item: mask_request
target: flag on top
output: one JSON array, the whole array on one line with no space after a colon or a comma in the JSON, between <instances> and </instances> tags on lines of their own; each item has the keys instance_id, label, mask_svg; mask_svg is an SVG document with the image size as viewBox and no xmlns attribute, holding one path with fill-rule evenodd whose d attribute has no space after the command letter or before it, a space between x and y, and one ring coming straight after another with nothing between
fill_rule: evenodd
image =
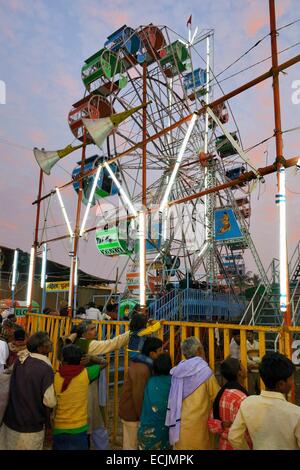
<instances>
[{"instance_id":1,"label":"flag on top","mask_svg":"<svg viewBox=\"0 0 300 470\"><path fill-rule=\"evenodd\" d=\"M192 23L192 15L190 15L190 17L188 19L187 24L187 28L189 24L190 26Z\"/></svg>"}]
</instances>

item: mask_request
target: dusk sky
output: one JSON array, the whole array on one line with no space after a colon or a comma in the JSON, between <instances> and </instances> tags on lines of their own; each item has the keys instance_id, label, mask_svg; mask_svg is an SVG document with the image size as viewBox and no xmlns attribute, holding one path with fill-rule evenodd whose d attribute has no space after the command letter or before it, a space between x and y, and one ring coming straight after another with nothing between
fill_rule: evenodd
<instances>
[{"instance_id":1,"label":"dusk sky","mask_svg":"<svg viewBox=\"0 0 300 470\"><path fill-rule=\"evenodd\" d=\"M134 28L149 23L168 26L187 38L186 20L192 14L192 27L215 29L215 74L219 73L269 32L268 0L164 0L143 2L136 0L0 0L0 79L6 83L6 104L0 104L1 211L0 226L0 245L31 251L36 212L31 203L37 196L39 170L31 148L38 146L51 150L63 148L73 140L67 120L71 105L82 97L84 92L80 71L84 60L102 47L108 35L125 24ZM244 148L248 148L273 134L274 123L271 79L231 100L231 105L243 139ZM266 177L265 185L257 185L252 194L251 234L265 267L278 255L278 210L275 204L276 179L274 175ZM289 253L293 251L300 239L300 170L287 169L287 224ZM292 102L293 82L300 79L300 63L280 74L282 117L282 128L286 130L300 126L300 105ZM87 241L82 241L80 249L80 268L89 273L114 279L116 262L97 254L93 236ZM279 64L300 53L300 22L279 31L278 50L299 44L279 56ZM70 180L70 172L81 156L78 152L65 159L61 166L56 166L50 177L45 177L45 191ZM219 78L224 78L271 55L269 37ZM300 18L299 0L276 0L278 28ZM227 92L269 69L272 65L269 60L222 83L223 91ZM274 139L250 152L251 161L258 167L273 163L275 156ZM284 134L284 157L289 158L300 154L300 129ZM50 259L68 264L68 241L51 245ZM72 210L77 202L72 188L64 192L67 207ZM49 217L48 225L62 224L58 206L52 206L53 218ZM255 270L249 257L248 270Z\"/></svg>"}]
</instances>

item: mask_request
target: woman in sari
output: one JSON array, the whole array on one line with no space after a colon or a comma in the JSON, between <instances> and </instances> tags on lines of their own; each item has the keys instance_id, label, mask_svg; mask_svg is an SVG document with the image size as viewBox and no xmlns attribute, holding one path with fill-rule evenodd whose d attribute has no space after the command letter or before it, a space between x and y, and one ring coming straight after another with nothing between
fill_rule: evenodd
<instances>
[{"instance_id":1,"label":"woman in sari","mask_svg":"<svg viewBox=\"0 0 300 470\"><path fill-rule=\"evenodd\" d=\"M153 362L153 375L148 381L145 389L143 405L138 434L138 446L139 450L167 450L171 448L169 441L169 429L165 425L167 406L171 382L171 377L169 373L172 367L171 359L169 353L163 353Z\"/></svg>"}]
</instances>

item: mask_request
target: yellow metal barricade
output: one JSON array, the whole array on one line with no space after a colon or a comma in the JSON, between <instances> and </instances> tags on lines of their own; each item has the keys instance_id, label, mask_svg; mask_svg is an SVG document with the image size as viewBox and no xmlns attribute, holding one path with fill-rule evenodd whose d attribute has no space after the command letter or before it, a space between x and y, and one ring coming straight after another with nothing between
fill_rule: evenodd
<instances>
[{"instance_id":1,"label":"yellow metal barricade","mask_svg":"<svg viewBox=\"0 0 300 470\"><path fill-rule=\"evenodd\" d=\"M240 325L233 324L180 322L161 321L162 327L156 335L161 338L172 359L172 364L176 365L182 358L180 343L189 336L193 335L202 340L206 355L206 359L212 369L216 373L219 365L230 353L231 331L240 330L240 359L246 370L248 361L247 348L247 332L251 331L258 335L259 347L259 358L263 357L266 351L266 333L278 335L278 350L291 358L291 345L293 334L300 333L300 327L283 328L279 327ZM124 353L116 351L112 362L112 354L106 354L107 366L106 371L108 394L110 405L107 409L107 420L113 442L117 439L119 421L118 414L118 406L120 391L120 383L126 375L128 370L128 352L126 347ZM57 346L59 337L68 335L73 324L79 323L79 321L64 317L35 314L28 314L26 320L26 329L29 334L39 331L47 331L53 344L53 351L50 356L54 370L57 370L59 364L57 358ZM108 339L128 330L129 326L128 322L120 321L93 321L98 327L98 340ZM217 327L220 339L216 342L215 333ZM109 381L113 377L113 386L110 391ZM264 386L261 380L261 387L263 390ZM244 384L247 386L247 377ZM119 376L122 371L122 377ZM113 375L111 373L113 367Z\"/></svg>"}]
</instances>

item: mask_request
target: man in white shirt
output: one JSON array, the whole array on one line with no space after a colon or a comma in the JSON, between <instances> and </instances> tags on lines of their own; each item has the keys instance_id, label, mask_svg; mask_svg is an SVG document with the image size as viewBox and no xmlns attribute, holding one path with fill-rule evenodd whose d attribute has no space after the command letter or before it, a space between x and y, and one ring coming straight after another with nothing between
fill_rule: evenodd
<instances>
[{"instance_id":1,"label":"man in white shirt","mask_svg":"<svg viewBox=\"0 0 300 470\"><path fill-rule=\"evenodd\" d=\"M234 330L232 334L232 337L230 345L230 357L240 360L240 331L238 330Z\"/></svg>"},{"instance_id":2,"label":"man in white shirt","mask_svg":"<svg viewBox=\"0 0 300 470\"><path fill-rule=\"evenodd\" d=\"M2 321L6 320L7 318L11 313L10 308L3 308L2 310L1 308L0 314L2 318Z\"/></svg>"},{"instance_id":3,"label":"man in white shirt","mask_svg":"<svg viewBox=\"0 0 300 470\"><path fill-rule=\"evenodd\" d=\"M99 309L97 308L96 307L94 302L90 302L88 305L89 308L86 311L86 319L89 320L100 320L98 321L106 320L110 320L111 318L110 316L104 313L101 313Z\"/></svg>"},{"instance_id":4,"label":"man in white shirt","mask_svg":"<svg viewBox=\"0 0 300 470\"><path fill-rule=\"evenodd\" d=\"M4 368L6 364L9 354L9 349L6 341L0 339L0 373L2 373L4 372Z\"/></svg>"},{"instance_id":5,"label":"man in white shirt","mask_svg":"<svg viewBox=\"0 0 300 470\"><path fill-rule=\"evenodd\" d=\"M300 450L300 407L288 402L285 397L290 391L293 385L295 367L291 361L286 357L279 353L272 352L265 355L262 359L259 369L260 375L267 389L258 396L250 396L243 401L229 432L228 439L232 446L236 449L249 449L245 439L245 432L248 431L253 444L253 450Z\"/></svg>"},{"instance_id":6,"label":"man in white shirt","mask_svg":"<svg viewBox=\"0 0 300 470\"><path fill-rule=\"evenodd\" d=\"M258 367L260 362L259 353L259 342L255 339L253 331L247 331L247 357L248 379L248 391L250 395L259 394L260 392L260 380Z\"/></svg>"}]
</instances>

